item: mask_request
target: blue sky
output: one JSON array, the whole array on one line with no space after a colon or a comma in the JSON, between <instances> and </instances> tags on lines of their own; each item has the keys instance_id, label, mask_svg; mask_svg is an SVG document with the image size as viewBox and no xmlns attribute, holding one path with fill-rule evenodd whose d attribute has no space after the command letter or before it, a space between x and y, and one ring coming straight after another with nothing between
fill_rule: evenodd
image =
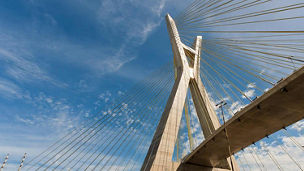
<instances>
[{"instance_id":1,"label":"blue sky","mask_svg":"<svg viewBox=\"0 0 304 171\"><path fill-rule=\"evenodd\" d=\"M0 149L1 159L9 152L12 158L19 160L24 152L32 154L42 150L46 144L63 135L66 129L79 125L84 121L95 116L98 111L105 109L118 94L126 90L137 81L142 79L149 73L172 59L171 49L164 20L165 13L169 11L175 13L183 8L185 1L175 1L169 7L170 0L127 1L99 0L86 1L82 0L69 0L65 1L57 0L50 1L26 0L0 1L0 8L0 124Z\"/></svg>"},{"instance_id":2,"label":"blue sky","mask_svg":"<svg viewBox=\"0 0 304 171\"><path fill-rule=\"evenodd\" d=\"M135 83L143 79L150 73L161 66L172 61L172 55L171 48L164 19L164 15L168 12L174 16L192 1L172 0L127 0L123 1L113 0L25 0L18 0L14 1L0 1L0 117L0 158L4 158L6 153L10 153L11 161L19 161L25 152L32 156L43 150L46 146L66 133L69 128L77 127L109 110L115 98L119 97ZM200 126L194 122L194 133L199 139L197 143L202 140ZM291 127L295 132L303 134L303 121ZM258 94L253 90L253 86L248 84L246 91L251 98ZM229 107L235 112L244 106L236 102ZM297 29L300 25L292 24L281 28ZM191 116L195 118L194 110L192 105ZM182 146L189 147L186 139ZM185 148L184 155L190 150ZM13 168L13 162L7 166ZM297 136L300 142L304 139ZM183 121L181 127L186 128ZM186 137L185 130L182 136ZM283 5L276 2L277 6Z\"/></svg>"}]
</instances>

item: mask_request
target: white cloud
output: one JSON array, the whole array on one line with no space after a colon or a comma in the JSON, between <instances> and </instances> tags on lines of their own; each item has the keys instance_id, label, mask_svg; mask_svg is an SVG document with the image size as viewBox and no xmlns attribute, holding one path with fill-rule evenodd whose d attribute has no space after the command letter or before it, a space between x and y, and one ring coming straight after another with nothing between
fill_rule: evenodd
<instances>
[{"instance_id":1,"label":"white cloud","mask_svg":"<svg viewBox=\"0 0 304 171\"><path fill-rule=\"evenodd\" d=\"M190 99L189 111L190 122L190 126L191 128L194 141L194 148L198 146L202 141L203 143L204 137L199 120L196 112L194 104L192 99ZM189 147L189 144L188 145Z\"/></svg>"},{"instance_id":2,"label":"white cloud","mask_svg":"<svg viewBox=\"0 0 304 171\"><path fill-rule=\"evenodd\" d=\"M22 94L20 88L15 84L7 80L1 79L0 80L0 94L5 97L8 98L18 98L22 97Z\"/></svg>"},{"instance_id":3,"label":"white cloud","mask_svg":"<svg viewBox=\"0 0 304 171\"><path fill-rule=\"evenodd\" d=\"M100 105L102 104L100 103L106 103L110 101L112 96L112 92L111 94L109 91L105 91L107 92L102 93L98 96L98 100L99 99L103 101L99 101L99 100L95 102L95 105L99 106Z\"/></svg>"},{"instance_id":4,"label":"white cloud","mask_svg":"<svg viewBox=\"0 0 304 171\"><path fill-rule=\"evenodd\" d=\"M3 67L5 68L5 72L11 77L18 81L30 82L34 82L35 80L46 81L53 84L54 85L62 87L66 85L57 81L50 77L48 73L44 70L36 63L32 61L31 61L30 57L26 57L28 56L32 56L27 52L21 50L19 53L18 51L12 52L2 48L0 48L0 59L3 63Z\"/></svg>"},{"instance_id":5,"label":"white cloud","mask_svg":"<svg viewBox=\"0 0 304 171\"><path fill-rule=\"evenodd\" d=\"M88 87L88 86L85 80L80 80L78 84L78 87L81 89L87 89Z\"/></svg>"},{"instance_id":6,"label":"white cloud","mask_svg":"<svg viewBox=\"0 0 304 171\"><path fill-rule=\"evenodd\" d=\"M155 1L150 1L128 0L121 2L122 1L104 0L99 8L98 12L98 16L101 24L116 28L116 31L127 34L127 37L122 37L121 41L126 45L130 46L136 46L140 45L145 42L150 32L151 32L158 26L159 26L162 19L160 16L162 12L165 5L165 0Z\"/></svg>"},{"instance_id":7,"label":"white cloud","mask_svg":"<svg viewBox=\"0 0 304 171\"><path fill-rule=\"evenodd\" d=\"M125 93L121 91L119 91L116 93L120 96L124 95Z\"/></svg>"},{"instance_id":8,"label":"white cloud","mask_svg":"<svg viewBox=\"0 0 304 171\"><path fill-rule=\"evenodd\" d=\"M252 89L251 90L248 90L244 92L245 96L243 95L242 98L245 98L248 97L248 98L251 98L254 97L255 94L255 90ZM246 97L245 97L246 96Z\"/></svg>"},{"instance_id":9,"label":"white cloud","mask_svg":"<svg viewBox=\"0 0 304 171\"><path fill-rule=\"evenodd\" d=\"M57 99L53 97L48 96L43 93L39 93L37 96L33 96L31 100L28 100L28 103L32 105L36 112L27 112L16 115L16 121L21 122L27 125L32 125L41 127L46 128L50 128L54 130L54 132L58 131L61 132L65 132L64 130L79 126L80 117L84 115L88 111L81 110L79 112L70 104L64 99Z\"/></svg>"},{"instance_id":10,"label":"white cloud","mask_svg":"<svg viewBox=\"0 0 304 171\"><path fill-rule=\"evenodd\" d=\"M18 115L16 116L16 120L24 123L28 125L33 125L34 123L34 121L30 119L25 119L21 117Z\"/></svg>"},{"instance_id":11,"label":"white cloud","mask_svg":"<svg viewBox=\"0 0 304 171\"><path fill-rule=\"evenodd\" d=\"M157 27L160 25L161 21L160 20L157 22L152 22L148 23L145 25L144 26L141 33L142 37L142 42L145 42L150 33Z\"/></svg>"},{"instance_id":12,"label":"white cloud","mask_svg":"<svg viewBox=\"0 0 304 171\"><path fill-rule=\"evenodd\" d=\"M293 129L299 132L303 130L304 130L304 120L300 120L302 121L299 121L291 126L291 129Z\"/></svg>"},{"instance_id":13,"label":"white cloud","mask_svg":"<svg viewBox=\"0 0 304 171\"><path fill-rule=\"evenodd\" d=\"M26 151L28 154L28 158L25 160L33 159L33 157L43 151L47 147L54 142L68 133L71 128L81 128L80 123L80 117L84 115L86 111L82 111L78 112L75 108L64 99L59 99L54 97L48 96L43 93L38 94L40 95L33 96L32 94L32 99L28 100L28 102L34 110L26 110L17 112L18 114L14 116L12 122L8 123L1 123L1 129L8 129L1 134L2 140L0 143L0 151L10 153L9 163L6 168L10 170L15 170L20 162L22 156ZM15 136L10 136L13 134Z\"/></svg>"},{"instance_id":14,"label":"white cloud","mask_svg":"<svg viewBox=\"0 0 304 171\"><path fill-rule=\"evenodd\" d=\"M251 83L247 85L247 88L256 88L256 84L255 83Z\"/></svg>"},{"instance_id":15,"label":"white cloud","mask_svg":"<svg viewBox=\"0 0 304 171\"><path fill-rule=\"evenodd\" d=\"M243 105L238 101L236 101L232 103L230 107L230 109L234 114L239 111L245 106Z\"/></svg>"},{"instance_id":16,"label":"white cloud","mask_svg":"<svg viewBox=\"0 0 304 171\"><path fill-rule=\"evenodd\" d=\"M46 100L48 103L52 103L53 102L52 98L48 97L50 98L46 98Z\"/></svg>"},{"instance_id":17,"label":"white cloud","mask_svg":"<svg viewBox=\"0 0 304 171\"><path fill-rule=\"evenodd\" d=\"M65 64L67 61L74 66L87 69L98 76L102 76L105 74L118 71L122 66L137 58L137 48L144 43L154 30L159 27L164 18L164 11L170 10L175 12L180 9L185 8L184 4L189 3L181 0L176 1L170 0L146 0L148 1L132 0L121 1L115 0L106 0L94 2L80 1L76 1L75 6L83 8L80 12L83 17L88 17L88 21L92 21L92 25L97 28L97 32L102 35L102 39L107 38L103 29L98 30L98 28L104 28L114 35L113 39L117 39L115 45L104 45L95 47L89 44L74 42L69 36L62 33L62 29L60 23L54 15L43 10L41 11L37 7L44 4L36 2L30 4L35 6L31 9L34 14L34 25L26 25L28 32L18 28L7 28L3 27L0 31L1 37L0 43L3 50L11 53L11 66L6 68L6 72L16 79L26 81L44 80L60 86L67 86L63 83L59 83L56 79L51 77L44 66L51 68L50 64L39 65L36 60L43 61L35 55L38 49L40 54L43 52L51 55L45 57L53 58L54 62L58 63L62 60ZM45 24L46 21L50 27L40 29L39 24ZM64 2L64 5L69 5L70 2ZM39 21L39 17L43 18L43 21ZM39 35L35 32L39 29ZM14 51L10 50L14 47Z\"/></svg>"},{"instance_id":18,"label":"white cloud","mask_svg":"<svg viewBox=\"0 0 304 171\"><path fill-rule=\"evenodd\" d=\"M87 60L84 63L91 67L94 70L99 72L96 72L97 75L102 75L106 73L116 72L117 71L124 65L129 62L133 61L136 57L131 55L130 57L128 54L126 53L128 53L124 45L121 48L112 55L112 54L102 59L98 58L94 58L94 57Z\"/></svg>"},{"instance_id":19,"label":"white cloud","mask_svg":"<svg viewBox=\"0 0 304 171\"><path fill-rule=\"evenodd\" d=\"M160 0L155 2L159 4L158 5L152 8L152 10L156 15L160 17L166 4L166 0Z\"/></svg>"},{"instance_id":20,"label":"white cloud","mask_svg":"<svg viewBox=\"0 0 304 171\"><path fill-rule=\"evenodd\" d=\"M238 159L241 168L249 169L249 166L253 170L260 170L260 167L263 167L263 170L277 170L278 165L272 160L276 160L279 164L280 168L281 166L283 170L299 170L299 168L293 160L295 160L303 169L304 163L304 155L303 150L300 149L301 147L296 146L294 142L288 137L284 136L278 136L279 132L270 136L270 138L265 138L259 142L254 146L247 147L244 152L240 152L236 155L242 159ZM297 137L295 133L290 136L297 142L304 145L304 139L301 135Z\"/></svg>"},{"instance_id":21,"label":"white cloud","mask_svg":"<svg viewBox=\"0 0 304 171\"><path fill-rule=\"evenodd\" d=\"M75 67L85 68L90 72L92 72L99 76L119 70L123 65L135 59L136 55L129 49L133 49L129 44L125 35L121 36L120 41L123 45L113 46L94 46L72 41L68 35L62 35L61 29L54 17L50 14L37 12L34 16L33 22L39 22L34 25L26 26L30 28L28 32L18 28L8 28L2 27L0 30L1 34L0 45L0 62L5 64L1 69L5 69L5 72L11 77L19 81L30 83L41 81L46 81L61 87L66 87L67 85L54 78L47 69L53 69L53 62L66 64L67 62ZM39 24L45 24L45 22L50 22L52 26L48 28L38 28ZM35 19L40 17L45 18L42 22ZM91 14L96 14L98 12L90 10ZM118 26L116 30L120 30L121 26ZM35 31L39 29L39 36ZM32 10L37 10L35 5ZM48 63L44 62L47 57ZM89 2L82 2L85 4L89 4ZM98 25L97 20L94 24ZM124 45L128 45L127 49ZM108 28L115 30L114 28ZM91 15L86 16L91 17Z\"/></svg>"},{"instance_id":22,"label":"white cloud","mask_svg":"<svg viewBox=\"0 0 304 171\"><path fill-rule=\"evenodd\" d=\"M251 83L247 85L247 90L244 91L244 95L242 95L242 99L243 97L244 99L248 97L249 98L251 98L255 96L255 92L256 84L255 83Z\"/></svg>"}]
</instances>

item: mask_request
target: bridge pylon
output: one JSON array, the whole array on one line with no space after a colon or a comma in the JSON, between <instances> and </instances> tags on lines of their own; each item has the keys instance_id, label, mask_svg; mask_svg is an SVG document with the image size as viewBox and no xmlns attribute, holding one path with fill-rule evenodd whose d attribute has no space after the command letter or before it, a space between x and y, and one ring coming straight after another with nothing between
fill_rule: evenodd
<instances>
[{"instance_id":1,"label":"bridge pylon","mask_svg":"<svg viewBox=\"0 0 304 171\"><path fill-rule=\"evenodd\" d=\"M177 137L188 88L190 89L196 111L204 136L206 137L210 136L213 132L220 127L220 123L218 119L215 111L212 106L206 90L200 78L200 64L202 41L202 36L197 36L195 40L192 48L182 43L176 26L175 22L169 14L166 15L167 26L174 55L176 79L170 95L160 121L153 138L146 157L142 166L141 170L145 171L148 170L158 170L156 171L164 170L168 171L175 170L206 170L210 171L223 170L231 170L238 171L239 169L233 156L226 159L222 159L215 161L210 161L214 167L210 167L193 165L185 165L181 163L172 161L172 157L174 152L174 148ZM231 162L233 166L231 168Z\"/></svg>"}]
</instances>

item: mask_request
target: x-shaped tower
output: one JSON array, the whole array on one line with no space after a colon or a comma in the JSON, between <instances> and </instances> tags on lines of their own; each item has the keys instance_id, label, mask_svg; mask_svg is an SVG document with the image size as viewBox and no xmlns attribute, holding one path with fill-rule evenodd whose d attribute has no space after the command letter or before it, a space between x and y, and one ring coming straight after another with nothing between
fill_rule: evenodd
<instances>
[{"instance_id":1,"label":"x-shaped tower","mask_svg":"<svg viewBox=\"0 0 304 171\"><path fill-rule=\"evenodd\" d=\"M177 139L178 133L188 89L190 89L196 111L204 136L206 137L210 136L213 132L220 127L220 123L218 119L215 111L212 106L206 90L200 78L200 64L202 41L202 37L197 35L192 48L182 43L175 23L169 14L166 16L167 26L174 55L175 70L176 78L175 82L160 121L155 133L151 144L141 170L211 170L232 170L239 170L233 157L217 161L210 161L215 167L213 168L202 166L183 165L182 162L173 162L172 159L175 143ZM230 166L232 162L233 167Z\"/></svg>"}]
</instances>

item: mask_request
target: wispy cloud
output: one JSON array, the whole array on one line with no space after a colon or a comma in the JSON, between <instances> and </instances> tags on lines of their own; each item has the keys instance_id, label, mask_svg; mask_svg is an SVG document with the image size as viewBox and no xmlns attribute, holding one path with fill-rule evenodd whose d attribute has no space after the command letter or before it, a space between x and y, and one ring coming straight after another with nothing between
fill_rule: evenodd
<instances>
[{"instance_id":1,"label":"wispy cloud","mask_svg":"<svg viewBox=\"0 0 304 171\"><path fill-rule=\"evenodd\" d=\"M30 97L30 96L22 91L21 88L14 83L8 80L1 78L0 79L0 93L2 96L2 98L11 99L19 99L24 98L29 99Z\"/></svg>"},{"instance_id":2,"label":"wispy cloud","mask_svg":"<svg viewBox=\"0 0 304 171\"><path fill-rule=\"evenodd\" d=\"M104 0L100 5L98 13L99 21L102 25L106 25L107 27L116 28L115 31L122 36L116 39L122 42L122 44L117 54L125 54L130 53L130 49L135 48L141 45L146 41L148 37L161 23L162 19L161 15L165 6L165 0L149 1L129 0L121 2L121 1L117 2L112 0ZM126 61L131 61L136 57L131 57ZM124 59L123 57L118 59Z\"/></svg>"},{"instance_id":3,"label":"wispy cloud","mask_svg":"<svg viewBox=\"0 0 304 171\"><path fill-rule=\"evenodd\" d=\"M31 82L31 83L37 80L42 81L47 81L47 82L57 86L67 86L63 83L60 83L60 82L50 77L48 73L43 69L35 62L31 61L31 57L27 56L29 52L22 51L18 51L12 52L2 48L0 48L0 60L3 64L4 69L8 76L9 75L12 79L13 77L16 81L27 82Z\"/></svg>"},{"instance_id":4,"label":"wispy cloud","mask_svg":"<svg viewBox=\"0 0 304 171\"><path fill-rule=\"evenodd\" d=\"M244 93L245 96L246 94L246 97L244 96L241 97L244 98L248 97L249 98L254 97L255 93L255 90L251 89L250 90L246 90Z\"/></svg>"},{"instance_id":5,"label":"wispy cloud","mask_svg":"<svg viewBox=\"0 0 304 171\"><path fill-rule=\"evenodd\" d=\"M256 86L255 83L251 83L247 85L247 89L244 91L244 95L242 95L242 99L243 97L244 99L248 97L249 98L251 98L255 96L255 94L256 88L255 90Z\"/></svg>"},{"instance_id":6,"label":"wispy cloud","mask_svg":"<svg viewBox=\"0 0 304 171\"><path fill-rule=\"evenodd\" d=\"M295 129L296 131L301 132L303 129L304 131L304 120L300 120L302 121L299 121L291 126L291 129Z\"/></svg>"},{"instance_id":7,"label":"wispy cloud","mask_svg":"<svg viewBox=\"0 0 304 171\"><path fill-rule=\"evenodd\" d=\"M117 71L124 65L129 62L130 62L136 58L135 56L126 54L128 53L125 46L123 46L117 51L113 53L115 54L109 54L105 57L102 59L94 57L89 58L88 60L84 62L88 66L90 66L93 71L98 71L94 74L98 75L102 75L106 73L116 72Z\"/></svg>"},{"instance_id":8,"label":"wispy cloud","mask_svg":"<svg viewBox=\"0 0 304 171\"><path fill-rule=\"evenodd\" d=\"M16 116L16 121L24 124L28 126L32 125L36 127L40 127L44 129L52 128L54 130L59 131L60 135L63 132L67 131L68 129L78 127L80 119L84 113L80 113L78 114L73 112L73 110L76 110L66 103L62 101L56 101L53 103L49 103L46 98L45 100L44 98L45 102L41 101L39 101L35 98L36 100L32 103L35 103L36 107L39 111L36 112L38 113L33 113L29 115L23 115L25 114L17 115Z\"/></svg>"},{"instance_id":9,"label":"wispy cloud","mask_svg":"<svg viewBox=\"0 0 304 171\"><path fill-rule=\"evenodd\" d=\"M251 83L247 85L247 88L256 88L256 84L255 83Z\"/></svg>"},{"instance_id":10,"label":"wispy cloud","mask_svg":"<svg viewBox=\"0 0 304 171\"><path fill-rule=\"evenodd\" d=\"M161 0L150 0L146 1L132 0L121 1L105 0L101 1L76 1L73 5L75 8L72 13L79 18L76 23L72 17L64 15L60 16L50 10L44 10L52 7L38 1L32 1L27 4L29 11L33 16L25 21L23 30L19 26L13 27L7 24L3 26L0 30L1 37L0 41L2 60L10 60L10 66L7 65L5 72L15 79L30 82L28 81L42 80L51 82L56 85L63 86L67 86L49 73L55 62L64 65L68 63L71 67L83 69L89 72L85 75L96 76L100 77L105 74L115 72L119 70L126 64L136 59L138 54L137 50L160 25L164 18L164 13L169 10L173 11L184 8L185 1ZM59 1L61 7L56 9L58 13L63 12L70 6L70 2L66 2ZM11 51L13 46L16 51ZM64 23L70 23L69 27ZM53 5L58 2L55 0L54 4L48 4ZM46 63L45 59L48 59Z\"/></svg>"},{"instance_id":11,"label":"wispy cloud","mask_svg":"<svg viewBox=\"0 0 304 171\"><path fill-rule=\"evenodd\" d=\"M0 128L9 131L1 134L0 150L16 154L16 161L20 161L24 152L28 152L32 156L43 150L43 148L63 135L71 128L80 127L83 117L89 118L93 120L96 115L91 114L92 109L97 111L104 103L108 103L112 100L107 94L99 99L100 103L92 106L88 109L78 101L67 89L60 91L47 90L49 84L65 89L72 82L76 83L76 87L86 89L90 86L90 82L86 80L86 76L95 78L120 70L123 66L137 58L138 49L160 25L163 19L163 15L167 4L165 0L149 1L130 0L124 1L73 1L73 6L69 5L69 1L61 1L55 0L51 3L36 1L24 2L26 12L30 17L22 14L23 10L9 11L13 18L22 18L22 22L13 22L9 19L1 20L0 37L0 59L1 67L0 94L4 100L12 99L21 104L6 107L7 113L0 114L10 120L9 124L1 122ZM125 104L121 113L113 113L105 107L104 114L118 115L124 118L123 123L127 125L131 123L144 125L133 116L125 115L135 113L137 104ZM199 132L199 128L196 124L196 132ZM58 1L61 5L55 5Z\"/></svg>"},{"instance_id":12,"label":"wispy cloud","mask_svg":"<svg viewBox=\"0 0 304 171\"><path fill-rule=\"evenodd\" d=\"M239 111L245 106L243 105L238 101L236 101L232 103L230 107L230 109L233 113L234 114Z\"/></svg>"},{"instance_id":13,"label":"wispy cloud","mask_svg":"<svg viewBox=\"0 0 304 171\"><path fill-rule=\"evenodd\" d=\"M304 154L302 150L293 143L289 137L283 136L272 135L270 139L264 139L255 146L251 146L247 148L242 152L239 152L238 156L240 163L240 167L246 169L255 170L259 170L262 168L266 170L277 170L279 166L284 170L299 170L299 166L296 165L295 161L299 163L302 168L304 160ZM302 137L292 136L297 142L303 143L304 142ZM274 160L276 160L277 164Z\"/></svg>"},{"instance_id":14,"label":"wispy cloud","mask_svg":"<svg viewBox=\"0 0 304 171\"><path fill-rule=\"evenodd\" d=\"M160 0L155 2L157 5L152 8L152 9L156 15L160 17L162 14L166 4L166 0Z\"/></svg>"}]
</instances>

